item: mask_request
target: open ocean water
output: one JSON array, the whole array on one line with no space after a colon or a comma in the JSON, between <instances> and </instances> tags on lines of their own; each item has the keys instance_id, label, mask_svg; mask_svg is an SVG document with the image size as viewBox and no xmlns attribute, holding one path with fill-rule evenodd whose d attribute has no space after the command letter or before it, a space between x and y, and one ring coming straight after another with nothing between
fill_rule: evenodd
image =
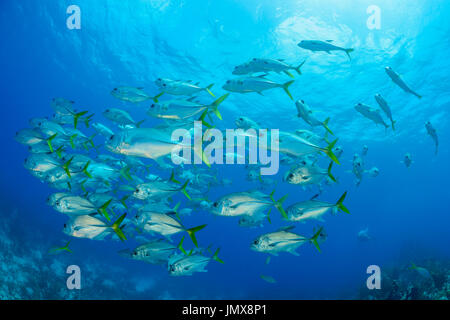
<instances>
[{"instance_id":1,"label":"open ocean water","mask_svg":"<svg viewBox=\"0 0 450 320\"><path fill-rule=\"evenodd\" d=\"M0 120L2 151L0 163L0 299L447 299L450 295L450 238L449 139L450 1L401 0L209 1L136 0L0 1L0 29L2 45L0 52L2 113ZM331 171L337 182L325 177L321 183L303 187L285 181L286 172L300 160L283 155L277 175L249 177L249 168L244 165L185 165L181 169L166 159L164 169L152 159L138 158L143 164L123 164L127 156L106 150L106 138L97 133L90 142L71 145L70 134L56 136L54 149L61 147L64 161L53 150L46 155L62 165L76 153L90 157L92 163L103 163L97 155L109 155L123 161L114 170L130 169L131 181L119 173L108 181L102 172L92 178L82 172L55 186L45 181L52 172L38 178L23 166L31 152L14 138L19 130L36 127L44 147L54 131L41 129L36 122L55 121L52 99L61 97L73 102L73 109L82 113L77 129L89 138L96 132L92 124L100 121L118 136L123 131L157 126L162 120L145 114L153 101L134 103L118 99L110 93L115 88L129 86L154 97L163 90L154 81L159 78L187 81L205 88L210 83L215 99L203 90L192 99L206 105L228 92L223 87L227 80L240 78L232 73L235 67L255 58L278 59L294 67L305 61L300 74L291 69L288 73L264 72L264 78L280 84L295 80L289 87L293 100L279 87L259 93L232 93L218 106L222 121L212 111L204 120L219 129L235 129L235 119L245 115L260 127L293 133L297 130L308 130L321 137L322 148L335 139L343 152ZM210 258L218 247L223 264L210 259L205 271L183 276L170 276L168 264L155 265L127 258L118 253L160 236L143 234L133 224L133 218L146 202L133 196L133 190L151 174L167 182L172 172L183 185L187 173L199 174L189 187L198 192L205 203L190 201L180 191L165 197L170 207L191 208L192 213L180 216L185 227L208 225L196 234L201 253L184 231L169 237L175 248L184 234L185 251ZM274 199L288 195L282 207L313 198L333 204L347 191L344 203L350 212L325 213L323 221L310 219L303 223L286 221L273 205L269 217L253 228L239 226L239 217L225 217L211 214L211 208L222 196L255 189L268 196L275 189ZM121 242L113 232L103 240L79 238L63 233L63 226L74 219L46 204L50 193L63 192L85 197L99 190L102 185L120 206L122 197L127 206L114 210L107 208L112 221L127 212L123 229L127 240ZM255 238L287 226L296 226L289 231L309 238L322 226L326 236L320 243L320 254L309 240L297 249L298 256L285 252L275 256L250 249ZM374 95L380 93L389 104L395 124L395 131L383 111L376 112L385 120L387 129L362 116L355 108L358 102L380 110ZM321 126L312 127L297 115L296 100L304 100L313 111L310 115L323 122L327 118L334 137ZM316 52L297 46L301 40L320 40L324 43L355 50L348 55L344 51ZM107 108L118 108L129 113L137 123L122 128L102 115ZM79 266L81 289L69 290L67 266ZM384 69L389 65L421 99L395 85ZM325 154L312 153L308 168L327 168L330 161ZM368 266L378 266L381 288L368 289ZM360 184L355 183L355 153L365 162ZM438 153L424 123L430 121L438 137ZM164 93L157 102L190 98ZM85 192L79 185L89 179L93 187ZM71 252L50 250L64 246L68 241ZM408 152L413 161L408 168L403 159ZM108 224L104 216L94 210L95 217ZM83 119L93 114L88 128ZM61 127L74 128L72 119ZM132 186L130 190L117 190L122 185Z\"/></svg>"}]
</instances>

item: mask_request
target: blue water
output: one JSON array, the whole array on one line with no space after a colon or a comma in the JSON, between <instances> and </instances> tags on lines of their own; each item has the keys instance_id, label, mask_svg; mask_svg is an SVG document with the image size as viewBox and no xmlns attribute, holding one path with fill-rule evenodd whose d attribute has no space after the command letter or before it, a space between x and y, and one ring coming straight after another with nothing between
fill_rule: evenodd
<instances>
[{"instance_id":1,"label":"blue water","mask_svg":"<svg viewBox=\"0 0 450 320\"><path fill-rule=\"evenodd\" d=\"M2 115L0 119L1 136L0 183L2 226L2 248L4 255L0 285L19 290L16 297L69 298L252 299L311 299L356 298L359 289L365 287L367 266L374 264L380 267L419 260L428 257L447 260L450 256L449 241L449 123L450 3L444 0L353 1L347 0L299 1L143 1L91 1L17 1L3 0L0 4L0 29L2 45L0 55ZM222 84L231 77L232 68L255 57L281 58L295 65L307 58L301 74L290 88L294 98L306 100L319 119L330 117L330 124L345 152L333 170L340 183L325 188L321 199L333 202L347 189L346 205L352 213L327 217L324 225L329 236L319 253L310 245L299 248L300 257L282 253L265 265L266 255L250 250L249 245L255 237L284 225L278 215L261 229L239 228L237 220L213 216L205 211L197 210L185 220L187 225L209 224L197 235L200 244L220 246L224 265L210 262L207 273L197 273L190 277L170 277L165 268L122 258L116 252L128 246L120 242L76 239L71 242L72 254L46 257L46 249L69 240L61 229L67 218L46 205L45 200L53 190L30 175L22 165L28 149L14 140L15 131L28 127L29 118L52 116L51 99L59 96L75 101L77 108L96 113L95 120L105 122L100 113L108 107L118 107L143 116L146 103L138 106L119 101L109 94L112 88L122 85L142 87L151 95L158 94L154 81L158 77L199 81L203 84L215 83L213 90L216 95L223 95ZM296 116L295 105L282 90L274 89L263 94L231 94L221 107L223 121L215 121L222 128L233 128L236 116L246 115L265 127L291 131L311 128ZM356 112L353 106L359 102L377 106L373 96L379 91L390 103L396 124L396 132L377 126ZM243 166L219 166L219 176L234 180L231 186L213 188L207 197L213 201L230 192L257 188L259 183L245 180ZM296 46L303 39L333 39L335 44L355 49L351 61L342 53L312 53ZM364 144L370 148L365 160L367 168L375 166L381 170L377 178L365 177L358 188L351 172L353 154L360 153ZM317 192L281 182L287 167L282 167L276 178L277 196L289 194L286 204L308 199ZM65 267L70 264L78 264L83 272L83 289L69 297L65 285ZM393 67L423 98L419 99L402 91L385 75L384 66ZM381 30L370 30L366 25L367 7L373 3L381 8ZM66 9L71 3L81 7L81 30L68 30ZM429 119L439 135L439 154L434 155L434 145L424 126ZM317 224L310 222L296 226L296 232L309 235ZM369 242L358 241L356 233L368 227L372 238ZM407 151L412 154L414 162L409 169L400 162ZM273 276L278 282L272 285L261 280L260 274ZM3 288L3 296L14 298L7 289ZM151 126L156 120L148 118L144 126ZM5 276L9 271L17 274L15 279ZM285 75L272 78L290 80Z\"/></svg>"}]
</instances>

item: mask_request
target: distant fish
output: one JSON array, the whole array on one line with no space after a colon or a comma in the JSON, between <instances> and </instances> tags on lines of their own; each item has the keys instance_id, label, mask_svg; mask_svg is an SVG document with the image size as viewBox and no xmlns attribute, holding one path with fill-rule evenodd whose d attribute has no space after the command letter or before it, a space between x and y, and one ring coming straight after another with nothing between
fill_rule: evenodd
<instances>
[{"instance_id":1,"label":"distant fish","mask_svg":"<svg viewBox=\"0 0 450 320\"><path fill-rule=\"evenodd\" d=\"M404 158L402 162L404 163L407 168L409 168L414 161L413 162L412 157L410 153L406 153L404 156Z\"/></svg>"},{"instance_id":2,"label":"distant fish","mask_svg":"<svg viewBox=\"0 0 450 320\"><path fill-rule=\"evenodd\" d=\"M392 80L395 84L397 84L400 88L406 92L414 95L420 99L423 97L411 89L409 87L394 70L390 67L385 67L385 70L387 74Z\"/></svg>"},{"instance_id":3,"label":"distant fish","mask_svg":"<svg viewBox=\"0 0 450 320\"><path fill-rule=\"evenodd\" d=\"M344 48L331 44L332 40L323 41L319 40L302 40L298 45L299 47L315 52L320 51L329 53L332 51L343 51L346 53L350 60L351 60L351 58L350 53L355 50L351 48Z\"/></svg>"},{"instance_id":4,"label":"distant fish","mask_svg":"<svg viewBox=\"0 0 450 320\"><path fill-rule=\"evenodd\" d=\"M260 275L261 279L262 279L267 282L273 284L275 284L277 281L271 276L264 275Z\"/></svg>"},{"instance_id":5,"label":"distant fish","mask_svg":"<svg viewBox=\"0 0 450 320\"><path fill-rule=\"evenodd\" d=\"M438 138L436 130L432 125L430 121L427 121L425 125L427 132L433 140L435 144L436 148L435 151L436 156L438 152L438 144L439 146Z\"/></svg>"},{"instance_id":6,"label":"distant fish","mask_svg":"<svg viewBox=\"0 0 450 320\"><path fill-rule=\"evenodd\" d=\"M370 237L368 228L366 228L364 229L359 231L357 235L358 240L363 242L371 240L371 237Z\"/></svg>"},{"instance_id":7,"label":"distant fish","mask_svg":"<svg viewBox=\"0 0 450 320\"><path fill-rule=\"evenodd\" d=\"M115 88L111 91L111 95L120 100L121 100L134 103L138 103L146 101L151 99L155 102L157 102L159 97L164 93L161 93L153 97L148 95L144 92L142 87L137 87L139 88L123 86Z\"/></svg>"}]
</instances>

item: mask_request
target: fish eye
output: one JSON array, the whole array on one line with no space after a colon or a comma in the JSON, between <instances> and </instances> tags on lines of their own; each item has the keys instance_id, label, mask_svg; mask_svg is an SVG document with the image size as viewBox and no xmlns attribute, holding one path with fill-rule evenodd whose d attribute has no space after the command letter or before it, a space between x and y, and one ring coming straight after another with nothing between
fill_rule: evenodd
<instances>
[{"instance_id":1,"label":"fish eye","mask_svg":"<svg viewBox=\"0 0 450 320\"><path fill-rule=\"evenodd\" d=\"M64 224L64 228L66 228L66 226L68 225Z\"/></svg>"},{"instance_id":2,"label":"fish eye","mask_svg":"<svg viewBox=\"0 0 450 320\"><path fill-rule=\"evenodd\" d=\"M218 207L218 202L214 202L213 205L214 207Z\"/></svg>"},{"instance_id":3,"label":"fish eye","mask_svg":"<svg viewBox=\"0 0 450 320\"><path fill-rule=\"evenodd\" d=\"M153 104L149 107L154 108L156 106Z\"/></svg>"},{"instance_id":4,"label":"fish eye","mask_svg":"<svg viewBox=\"0 0 450 320\"><path fill-rule=\"evenodd\" d=\"M305 180L309 179L309 176L304 175L303 177L302 175L302 179Z\"/></svg>"},{"instance_id":5,"label":"fish eye","mask_svg":"<svg viewBox=\"0 0 450 320\"><path fill-rule=\"evenodd\" d=\"M288 175L288 179L292 179L294 176L295 175L291 173Z\"/></svg>"},{"instance_id":6,"label":"fish eye","mask_svg":"<svg viewBox=\"0 0 450 320\"><path fill-rule=\"evenodd\" d=\"M136 188L135 193L139 193L140 191L140 189L138 188Z\"/></svg>"},{"instance_id":7,"label":"fish eye","mask_svg":"<svg viewBox=\"0 0 450 320\"><path fill-rule=\"evenodd\" d=\"M253 241L254 246L255 245L258 245L259 241L257 239Z\"/></svg>"},{"instance_id":8,"label":"fish eye","mask_svg":"<svg viewBox=\"0 0 450 320\"><path fill-rule=\"evenodd\" d=\"M137 254L136 250L135 252L134 250L132 253L133 256L136 256Z\"/></svg>"},{"instance_id":9,"label":"fish eye","mask_svg":"<svg viewBox=\"0 0 450 320\"><path fill-rule=\"evenodd\" d=\"M166 84L164 82L163 86L166 87Z\"/></svg>"}]
</instances>

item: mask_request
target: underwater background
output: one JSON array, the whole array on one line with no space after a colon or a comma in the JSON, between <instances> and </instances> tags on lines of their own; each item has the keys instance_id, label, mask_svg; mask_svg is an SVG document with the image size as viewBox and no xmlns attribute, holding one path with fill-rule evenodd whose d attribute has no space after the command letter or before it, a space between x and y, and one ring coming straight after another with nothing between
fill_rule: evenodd
<instances>
[{"instance_id":1,"label":"underwater background","mask_svg":"<svg viewBox=\"0 0 450 320\"><path fill-rule=\"evenodd\" d=\"M449 297L450 283L450 224L449 153L450 59L450 2L443 0L415 0L231 1L75 0L16 1L2 0L0 6L2 115L0 121L2 152L0 159L0 299L346 299L395 298L443 299ZM75 101L77 108L95 113L95 121L103 121L101 113L105 108L116 107L144 115L147 104L135 106L115 99L109 92L119 85L142 87L151 95L158 94L155 78L190 79L203 84L216 83L212 90L218 96L226 92L220 88L230 78L233 67L256 57L281 58L295 65L308 58L290 90L295 99L305 99L321 118L330 117L330 125L344 151L340 159L341 165L332 167L339 183L326 186L321 198L334 203L347 190L346 206L352 214L329 215L323 224L328 236L319 253L311 245L300 247L299 256L281 254L266 265L266 256L250 250L249 245L256 236L284 225L279 217L262 228L241 228L235 219L217 217L197 208L187 219L189 225L208 224L197 236L200 244L221 246L220 254L225 264L210 262L207 273L197 273L189 277L170 277L165 268L123 258L116 253L128 246L123 242L72 239L71 254L48 255L48 249L70 240L61 230L67 218L46 204L47 196L55 191L29 174L22 164L28 153L27 148L13 140L17 131L29 126L29 118L52 116L51 99L60 96ZM286 130L311 129L297 114L294 104L282 90L274 89L263 94L231 94L221 106L220 128L233 128L236 117L246 115L266 128ZM379 92L389 100L396 123L395 132L375 125L354 110L354 105L360 102L375 106L374 94ZM213 201L230 192L259 188L259 182L245 180L245 167L221 165L216 167L219 176L234 181L231 185L212 188L207 197ZM275 187L279 196L289 194L286 205L311 198L318 191L284 183L281 179L288 167L281 166L275 185L263 186L268 194ZM335 44L354 49L351 60L343 53L313 53L298 47L296 43L305 39L334 40ZM376 178L366 177L358 187L351 172L353 155L360 152L365 144L369 149L365 161L367 168L376 167L381 171ZM385 66L393 67L423 98L419 99L402 91L386 76ZM68 290L66 268L74 264L80 266L82 273L82 290ZM81 7L81 30L71 30L66 27L67 7L73 3ZM381 290L367 290L368 265L380 265L382 276ZM369 5L377 5L381 10L381 28L371 30L366 26ZM439 136L439 152L435 156L435 146L423 125L430 120ZM410 270L411 263L426 268L434 279L432 285ZM297 224L296 232L309 235L316 223ZM356 234L367 227L371 240L361 242ZM408 151L413 156L413 163L409 169L401 162ZM277 283L267 283L260 278L261 274L273 276ZM157 122L147 116L145 127ZM393 293L393 279L400 287Z\"/></svg>"}]
</instances>

